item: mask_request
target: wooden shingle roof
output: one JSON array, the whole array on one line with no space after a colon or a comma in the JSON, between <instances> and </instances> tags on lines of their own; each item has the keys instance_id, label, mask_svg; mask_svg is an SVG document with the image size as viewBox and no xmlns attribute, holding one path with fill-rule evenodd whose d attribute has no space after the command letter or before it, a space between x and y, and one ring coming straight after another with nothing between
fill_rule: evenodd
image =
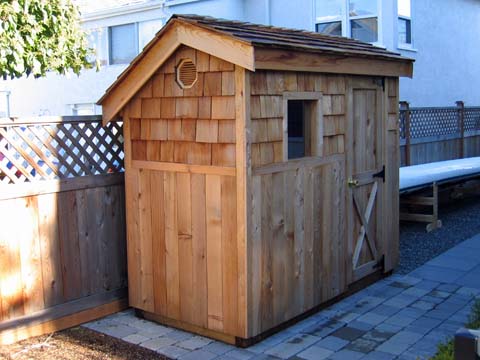
<instances>
[{"instance_id":1,"label":"wooden shingle roof","mask_svg":"<svg viewBox=\"0 0 480 360\"><path fill-rule=\"evenodd\" d=\"M104 96L97 103L103 107L103 118L104 124L112 120L164 62L170 57L179 46L185 45L227 61L251 71L265 69L291 71L317 72L380 76L413 76L413 60L403 57L399 54L352 39L299 30L267 26L195 15L173 15L167 23L106 91Z\"/></svg>"},{"instance_id":2,"label":"wooden shingle roof","mask_svg":"<svg viewBox=\"0 0 480 360\"><path fill-rule=\"evenodd\" d=\"M355 56L406 60L398 53L392 52L380 47L374 46L368 43L349 38L329 35L301 30L254 24L246 22L233 21L205 16L191 15L173 15L170 20L177 19L197 26L216 31L225 35L231 36L249 43L256 47L279 48L310 52L319 52L327 54L339 54Z\"/></svg>"}]
</instances>

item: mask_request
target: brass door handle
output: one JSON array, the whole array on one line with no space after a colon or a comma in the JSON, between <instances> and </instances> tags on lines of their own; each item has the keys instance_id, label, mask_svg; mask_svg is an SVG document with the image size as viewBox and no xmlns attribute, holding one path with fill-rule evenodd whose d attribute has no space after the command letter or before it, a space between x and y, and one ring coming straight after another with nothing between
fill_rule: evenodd
<instances>
[{"instance_id":1,"label":"brass door handle","mask_svg":"<svg viewBox=\"0 0 480 360\"><path fill-rule=\"evenodd\" d=\"M359 185L359 181L355 179L354 179L351 177L349 177L347 181L348 186L351 187L357 187Z\"/></svg>"}]
</instances>

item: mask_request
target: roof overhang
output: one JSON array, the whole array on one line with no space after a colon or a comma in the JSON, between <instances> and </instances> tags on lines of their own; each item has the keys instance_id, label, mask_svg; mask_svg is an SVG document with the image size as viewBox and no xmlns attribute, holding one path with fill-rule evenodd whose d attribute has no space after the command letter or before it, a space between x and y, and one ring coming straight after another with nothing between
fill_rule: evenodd
<instances>
[{"instance_id":1,"label":"roof overhang","mask_svg":"<svg viewBox=\"0 0 480 360\"><path fill-rule=\"evenodd\" d=\"M128 67L107 90L105 94L97 103L103 107L103 123L105 124L116 118L122 109L153 75L162 64L166 62L179 46L185 45L217 57L251 71L259 69L332 73L343 74L401 77L400 76L412 77L413 71L413 60L399 56L386 58L361 54L351 54L331 53L324 51L315 51L307 49L270 47L240 39L228 33L199 24L194 24L178 18L171 18L167 24L132 62Z\"/></svg>"},{"instance_id":2,"label":"roof overhang","mask_svg":"<svg viewBox=\"0 0 480 360\"><path fill-rule=\"evenodd\" d=\"M102 98L98 100L97 104L102 105L103 125L114 119L128 102L152 76L157 70L174 52L180 45L185 45L215 56L254 72L254 48L251 44L202 27L196 26L173 18L155 37L133 61L130 65L106 91Z\"/></svg>"},{"instance_id":3,"label":"roof overhang","mask_svg":"<svg viewBox=\"0 0 480 360\"><path fill-rule=\"evenodd\" d=\"M255 48L255 69L263 69L293 71L316 72L361 75L383 76L402 77L413 77L413 60L405 58L393 59L384 59L377 57L365 57L337 54L330 54L310 52L271 48Z\"/></svg>"}]
</instances>

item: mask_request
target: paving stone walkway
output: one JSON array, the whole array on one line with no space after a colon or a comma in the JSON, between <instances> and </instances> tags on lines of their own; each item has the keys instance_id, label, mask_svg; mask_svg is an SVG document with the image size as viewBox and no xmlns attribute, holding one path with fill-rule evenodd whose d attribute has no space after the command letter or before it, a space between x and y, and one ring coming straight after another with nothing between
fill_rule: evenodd
<instances>
[{"instance_id":1,"label":"paving stone walkway","mask_svg":"<svg viewBox=\"0 0 480 360\"><path fill-rule=\"evenodd\" d=\"M436 352L437 344L454 335L455 331L466 322L475 298L480 296L480 234L444 253L406 276L392 275L275 335L247 349L241 349L189 333L136 318L131 309L84 325L89 328L152 350L173 359L189 360L232 359L240 360L257 359L302 359L306 360L339 359L412 360L429 358Z\"/></svg>"}]
</instances>

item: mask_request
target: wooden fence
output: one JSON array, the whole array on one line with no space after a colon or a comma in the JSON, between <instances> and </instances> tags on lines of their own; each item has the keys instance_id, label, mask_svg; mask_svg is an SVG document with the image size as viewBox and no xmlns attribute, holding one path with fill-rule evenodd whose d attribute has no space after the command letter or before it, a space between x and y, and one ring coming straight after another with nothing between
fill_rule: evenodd
<instances>
[{"instance_id":1,"label":"wooden fence","mask_svg":"<svg viewBox=\"0 0 480 360\"><path fill-rule=\"evenodd\" d=\"M401 166L405 166L466 157L480 156L480 107L465 107L462 101L458 101L455 107L421 108L410 108L407 102L400 103L400 144Z\"/></svg>"},{"instance_id":2,"label":"wooden fence","mask_svg":"<svg viewBox=\"0 0 480 360\"><path fill-rule=\"evenodd\" d=\"M62 118L42 118L0 121L0 344L10 343L19 339L72 326L110 313L126 307L126 289L127 283L124 197L122 125L114 123L102 128L100 117L66 117Z\"/></svg>"}]
</instances>

